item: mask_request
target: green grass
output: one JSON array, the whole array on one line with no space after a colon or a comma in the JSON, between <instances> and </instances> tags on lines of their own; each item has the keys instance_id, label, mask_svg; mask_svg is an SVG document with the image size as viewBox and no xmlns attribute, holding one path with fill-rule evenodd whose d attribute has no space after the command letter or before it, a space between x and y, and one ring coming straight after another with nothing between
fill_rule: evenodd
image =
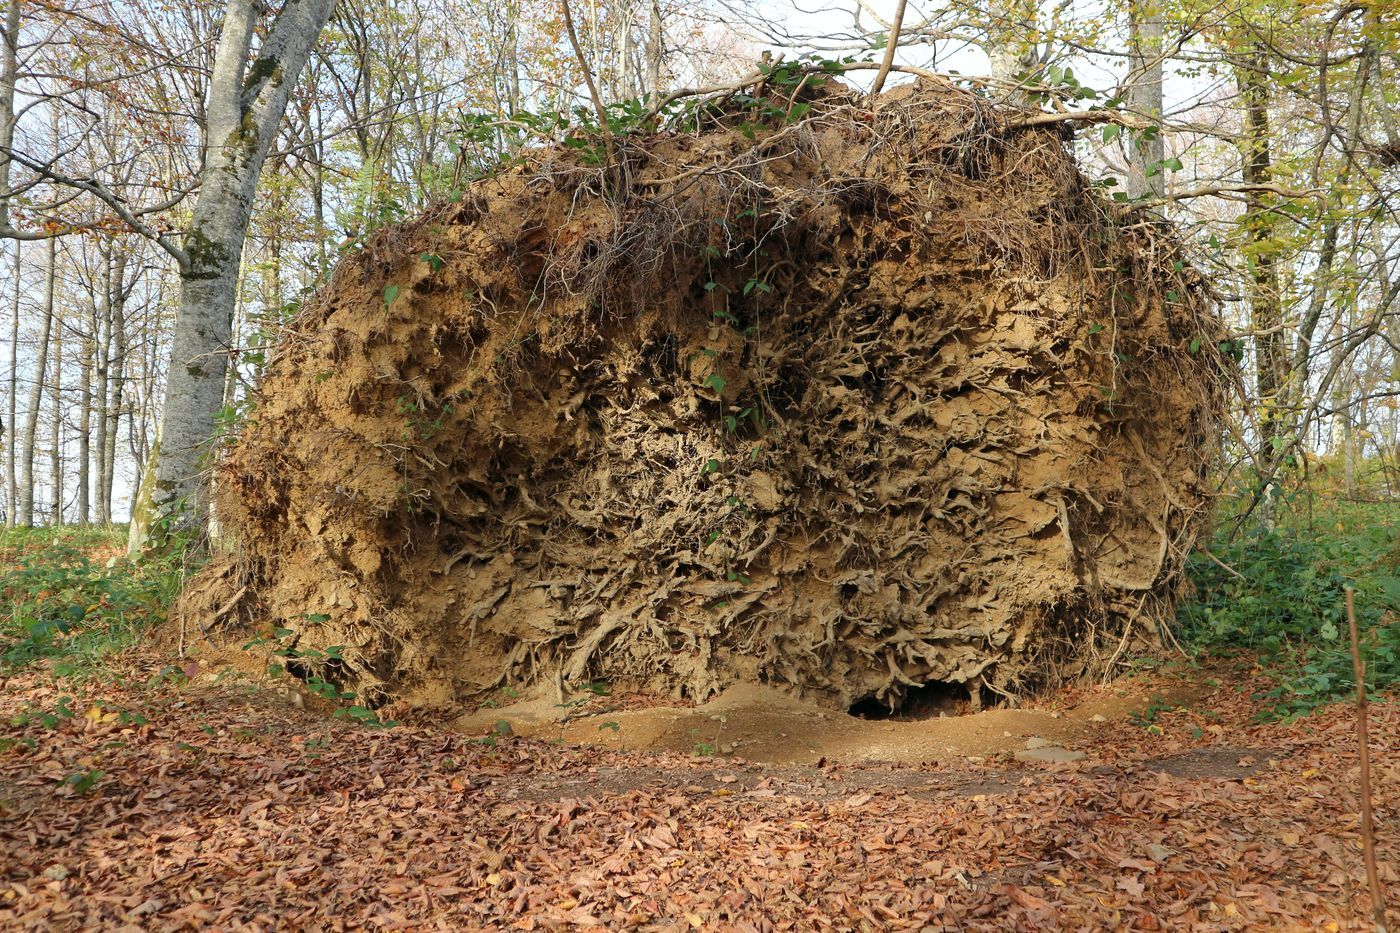
<instances>
[{"instance_id":1,"label":"green grass","mask_svg":"<svg viewBox=\"0 0 1400 933\"><path fill-rule=\"evenodd\" d=\"M1204 553L1192 554L1187 567L1198 596L1180 606L1178 618L1184 640L1204 652L1240 647L1254 652L1275 672L1276 686L1267 695L1274 716L1287 719L1306 714L1322 704L1352 697L1355 689L1344 604L1344 586L1354 586L1363 657L1367 661L1368 689L1377 692L1400 688L1400 573L1400 504L1314 503L1311 521L1305 508L1282 517L1274 529L1253 528L1228 541L1221 533L1208 545L1211 553L1236 573L1226 570Z\"/></svg>"},{"instance_id":2,"label":"green grass","mask_svg":"<svg viewBox=\"0 0 1400 933\"><path fill-rule=\"evenodd\" d=\"M122 555L126 534L124 525L106 528L65 526L53 528L15 528L0 530L0 674L47 660L52 662L56 674L85 675L100 671L104 659L132 644L142 630L162 621L180 588L181 566L178 554L131 561Z\"/></svg>"}]
</instances>

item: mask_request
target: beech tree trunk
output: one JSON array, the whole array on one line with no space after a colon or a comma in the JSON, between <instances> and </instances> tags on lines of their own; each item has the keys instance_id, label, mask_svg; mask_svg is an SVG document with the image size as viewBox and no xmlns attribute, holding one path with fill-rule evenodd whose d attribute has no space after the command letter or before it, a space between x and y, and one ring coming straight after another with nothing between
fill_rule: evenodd
<instances>
[{"instance_id":1,"label":"beech tree trunk","mask_svg":"<svg viewBox=\"0 0 1400 933\"><path fill-rule=\"evenodd\" d=\"M8 378L6 449L6 526L13 527L16 523L16 512L18 501L15 459L16 455L16 426L18 380L17 376L19 324L22 264L22 244L16 240L14 263L14 288L9 345Z\"/></svg>"},{"instance_id":2,"label":"beech tree trunk","mask_svg":"<svg viewBox=\"0 0 1400 933\"><path fill-rule=\"evenodd\" d=\"M152 488L143 490L132 517L130 544L133 549L160 542L169 531L201 524L208 513L203 479L205 443L212 435L223 398L224 378L231 344L237 282L250 214L261 168L293 88L334 5L334 0L290 0L276 15L250 65L248 59L258 15L254 0L230 0L223 22L210 86L207 116L207 146L200 187L184 242L180 289L160 432L159 458L152 472Z\"/></svg>"},{"instance_id":3,"label":"beech tree trunk","mask_svg":"<svg viewBox=\"0 0 1400 933\"><path fill-rule=\"evenodd\" d=\"M109 413L108 400L111 347L111 257L108 251L102 250L99 255L102 261L101 276L96 284L101 290L96 293L96 310L92 325L94 350L93 355L93 380L92 395L95 401L96 460L94 473L91 478L96 522L104 525L111 521L105 484L107 442L109 426Z\"/></svg>"},{"instance_id":4,"label":"beech tree trunk","mask_svg":"<svg viewBox=\"0 0 1400 933\"><path fill-rule=\"evenodd\" d=\"M118 254L115 266L114 280L116 284L111 304L111 320L107 337L108 353L106 357L108 392L104 397L111 399L104 406L107 427L105 449L102 455L101 479L102 493L102 521L106 524L113 522L113 499L117 437L125 399L127 363L130 345L127 331L126 302L132 287L127 285L125 278L127 253ZM138 419L144 425L146 417L142 416Z\"/></svg>"},{"instance_id":5,"label":"beech tree trunk","mask_svg":"<svg viewBox=\"0 0 1400 933\"><path fill-rule=\"evenodd\" d=\"M93 386L96 367L96 347L99 327L98 323L97 292L93 291L87 330L82 339L81 350L80 409L78 431L78 463L76 511L75 522L85 525L91 521L92 434L94 407L94 395ZM100 288L104 283L100 280L96 285Z\"/></svg>"},{"instance_id":6,"label":"beech tree trunk","mask_svg":"<svg viewBox=\"0 0 1400 933\"><path fill-rule=\"evenodd\" d=\"M11 159L8 154L11 150L16 122L14 103L18 59L17 52L20 18L20 0L10 0L0 32L0 229L7 229L9 225Z\"/></svg>"},{"instance_id":7,"label":"beech tree trunk","mask_svg":"<svg viewBox=\"0 0 1400 933\"><path fill-rule=\"evenodd\" d=\"M1163 20L1157 0L1136 0L1129 5L1130 31L1130 68L1126 98L1132 111L1152 121L1158 130L1145 138L1135 137L1129 144L1129 169L1126 188L1130 197L1163 197L1165 193L1165 175L1162 164L1165 157L1164 137L1160 130L1163 108Z\"/></svg>"},{"instance_id":8,"label":"beech tree trunk","mask_svg":"<svg viewBox=\"0 0 1400 933\"><path fill-rule=\"evenodd\" d=\"M53 525L63 524L63 488L64 482L62 452L62 411L63 321L55 319L51 331L53 366L53 383L50 395L51 416L50 431L50 481L51 503L48 522ZM56 306L50 315L56 317Z\"/></svg>"},{"instance_id":9,"label":"beech tree trunk","mask_svg":"<svg viewBox=\"0 0 1400 933\"><path fill-rule=\"evenodd\" d=\"M647 84L648 106L652 106L659 100L662 93L662 68L665 52L665 35L663 18L659 0L652 0L650 7L650 18L649 41L647 52Z\"/></svg>"},{"instance_id":10,"label":"beech tree trunk","mask_svg":"<svg viewBox=\"0 0 1400 933\"><path fill-rule=\"evenodd\" d=\"M13 140L15 122L14 99L17 70L17 51L20 15L20 0L10 0L0 32L0 230L9 225L10 177L11 161L8 156ZM17 390L17 348L20 290L21 255L20 246L17 241L14 265L15 287L11 335L9 369L8 418L3 428L6 436L6 526L16 525L18 502L15 465L16 396Z\"/></svg>"},{"instance_id":11,"label":"beech tree trunk","mask_svg":"<svg viewBox=\"0 0 1400 933\"><path fill-rule=\"evenodd\" d=\"M1256 366L1256 399L1260 429L1259 458L1261 465L1269 463L1288 426L1281 410L1281 393L1288 384L1290 364L1274 245L1274 218L1265 194L1249 194L1242 226L1252 264L1250 299L1252 328L1255 332ZM1268 185L1272 179L1270 132L1269 52L1258 47L1236 72L1244 109L1244 131L1240 145L1242 157L1242 180L1249 185Z\"/></svg>"},{"instance_id":12,"label":"beech tree trunk","mask_svg":"<svg viewBox=\"0 0 1400 933\"><path fill-rule=\"evenodd\" d=\"M31 527L34 522L34 472L36 439L47 369L49 345L53 321L53 309L56 272L56 239L46 240L45 271L45 291L40 332L37 345L34 377L29 396L22 447L21 471L17 523Z\"/></svg>"},{"instance_id":13,"label":"beech tree trunk","mask_svg":"<svg viewBox=\"0 0 1400 933\"><path fill-rule=\"evenodd\" d=\"M1003 85L996 90L1009 102L1020 105L1027 105L1026 94L1013 88L1023 76L1035 71L1040 63L1038 44L1031 38L1038 15L1038 6L1031 0L996 0L988 6L990 12L988 33L984 48L989 60L991 76Z\"/></svg>"}]
</instances>

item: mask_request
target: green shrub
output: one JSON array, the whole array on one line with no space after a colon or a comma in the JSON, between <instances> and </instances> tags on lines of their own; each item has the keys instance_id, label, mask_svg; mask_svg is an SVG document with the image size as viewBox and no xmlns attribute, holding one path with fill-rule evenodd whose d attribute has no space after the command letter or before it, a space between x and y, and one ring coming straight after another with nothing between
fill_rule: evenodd
<instances>
[{"instance_id":1,"label":"green shrub","mask_svg":"<svg viewBox=\"0 0 1400 933\"><path fill-rule=\"evenodd\" d=\"M41 659L53 659L66 674L90 671L101 658L129 646L141 629L162 621L181 584L181 558L178 553L132 561L121 555L126 532L121 527L105 528L56 527L6 529L0 537L0 672L16 670Z\"/></svg>"},{"instance_id":2,"label":"green shrub","mask_svg":"<svg viewBox=\"0 0 1400 933\"><path fill-rule=\"evenodd\" d=\"M1290 718L1306 714L1322 704L1350 697L1355 689L1345 611L1345 585L1356 588L1357 618L1370 691L1382 691L1400 686L1400 626L1393 622L1400 605L1400 575L1396 574L1397 534L1395 507L1350 504L1329 507L1310 522L1295 516L1270 529L1257 528L1230 541L1218 536L1209 551L1231 570L1227 570L1205 553L1192 554L1187 566L1198 596L1180 606L1178 618L1184 640L1200 649L1246 648L1277 671L1276 685L1268 694L1272 716Z\"/></svg>"}]
</instances>

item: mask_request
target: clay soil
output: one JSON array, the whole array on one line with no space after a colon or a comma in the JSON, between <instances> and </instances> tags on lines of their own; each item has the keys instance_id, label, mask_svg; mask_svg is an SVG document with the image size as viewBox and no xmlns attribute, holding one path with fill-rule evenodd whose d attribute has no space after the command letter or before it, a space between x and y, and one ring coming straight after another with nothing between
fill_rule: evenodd
<instances>
[{"instance_id":1,"label":"clay soil","mask_svg":"<svg viewBox=\"0 0 1400 933\"><path fill-rule=\"evenodd\" d=\"M1151 692L1139 681L1125 681L1113 689L1087 692L1080 702L1070 702L1073 691L1062 691L1059 702L1022 709L999 708L969 713L966 701L921 711L918 718L868 720L801 701L776 688L738 684L702 705L683 708L648 702L647 698L577 695L561 705L552 697L500 706L488 705L456 719L454 728L478 736L509 727L510 734L603 748L630 751L663 751L732 757L771 764L870 763L931 764L951 758L992 756L1024 750L1028 740L1039 738L1064 746L1090 740L1102 721L1147 715L1154 706L1173 708L1189 704L1204 692L1201 686L1171 682L1160 692Z\"/></svg>"},{"instance_id":2,"label":"clay soil","mask_svg":"<svg viewBox=\"0 0 1400 933\"><path fill-rule=\"evenodd\" d=\"M1353 711L1336 706L1290 725L1256 722L1264 676L1247 668L1155 673L1076 693L996 722L1016 734L1049 732L1086 758L1061 766L1016 761L985 741L970 758L940 750L938 763L837 762L761 766L745 754L786 756L785 746L752 741L730 757L578 746L516 735L469 735L411 723L380 730L347 725L189 661L135 657L116 683L56 684L38 672L0 683L0 715L15 719L0 755L0 925L17 929L300 929L974 930L1131 929L1157 930L1368 929L1358 830ZM1371 714L1381 876L1394 892L1400 856L1394 801L1400 800L1400 705L1380 702ZM953 729L933 720L895 724L950 743ZM63 695L74 715L48 725L32 714L56 709ZM802 735L839 755L845 740L817 730ZM70 778L97 771L92 785L80 793ZM596 697L596 702L638 706L637 698ZM643 720L608 711L627 731ZM194 675L187 683L169 675L172 664Z\"/></svg>"}]
</instances>

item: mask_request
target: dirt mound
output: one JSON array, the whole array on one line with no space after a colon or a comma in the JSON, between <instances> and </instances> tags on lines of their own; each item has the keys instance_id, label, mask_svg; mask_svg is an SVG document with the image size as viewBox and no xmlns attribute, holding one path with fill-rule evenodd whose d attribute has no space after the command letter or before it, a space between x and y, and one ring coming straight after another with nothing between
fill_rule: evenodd
<instances>
[{"instance_id":1,"label":"dirt mound","mask_svg":"<svg viewBox=\"0 0 1400 933\"><path fill-rule=\"evenodd\" d=\"M188 589L183 610L210 631L276 623L296 652L345 646L321 661L292 664L374 698L443 705L497 688L605 679L701 701L735 682L769 683L839 708L868 697L897 707L909 688L932 683L964 685L973 701L1035 688L1157 632L1175 597L1183 558L1201 527L1219 396L1219 326L1209 294L1169 236L1139 214L1120 216L1080 176L1055 129L1015 125L1017 115L948 86L926 83L870 101L830 86L762 99L738 115L697 110L702 129L618 143L621 170L600 168L597 148L542 150L411 223L381 232L305 310L271 366L246 433L218 471L218 513L239 548Z\"/></svg>"},{"instance_id":2,"label":"dirt mound","mask_svg":"<svg viewBox=\"0 0 1400 933\"><path fill-rule=\"evenodd\" d=\"M964 756L986 756L1028 749L1027 739L1094 750L1093 737L1105 722L1193 703L1209 691L1197 685L1162 678L1150 683L1121 679L1067 708L988 709L980 712L868 721L797 699L772 687L740 683L728 688L709 701L694 707L640 706L614 702L611 696L590 696L585 703L558 705L537 700L483 707L454 719L453 728L474 735L502 733L615 750L665 751L723 757L732 756L768 764L862 763L877 762L928 763Z\"/></svg>"}]
</instances>

